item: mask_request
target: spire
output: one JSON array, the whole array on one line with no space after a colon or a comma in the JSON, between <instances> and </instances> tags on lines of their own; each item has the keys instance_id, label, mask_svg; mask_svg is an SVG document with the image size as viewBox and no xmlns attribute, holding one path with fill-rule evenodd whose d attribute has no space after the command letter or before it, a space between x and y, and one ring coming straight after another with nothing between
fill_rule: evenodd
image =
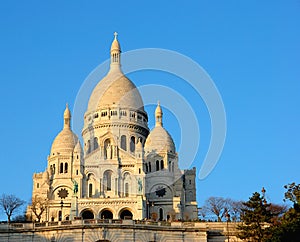
<instances>
[{"instance_id":1,"label":"spire","mask_svg":"<svg viewBox=\"0 0 300 242\"><path fill-rule=\"evenodd\" d=\"M160 102L158 100L158 104L157 107L155 111L155 116L156 122L155 126L157 127L158 126L163 126L162 119L163 114L162 110L160 106Z\"/></svg>"},{"instance_id":2,"label":"spire","mask_svg":"<svg viewBox=\"0 0 300 242\"><path fill-rule=\"evenodd\" d=\"M120 55L121 51L119 41L118 43L117 37L118 35L116 31L114 34L114 39L112 43L110 52L111 56L111 66L110 64L111 69L119 69L120 67Z\"/></svg>"},{"instance_id":3,"label":"spire","mask_svg":"<svg viewBox=\"0 0 300 242\"><path fill-rule=\"evenodd\" d=\"M70 127L71 113L68 106L68 103L66 103L66 108L64 112L64 129L70 129Z\"/></svg>"}]
</instances>

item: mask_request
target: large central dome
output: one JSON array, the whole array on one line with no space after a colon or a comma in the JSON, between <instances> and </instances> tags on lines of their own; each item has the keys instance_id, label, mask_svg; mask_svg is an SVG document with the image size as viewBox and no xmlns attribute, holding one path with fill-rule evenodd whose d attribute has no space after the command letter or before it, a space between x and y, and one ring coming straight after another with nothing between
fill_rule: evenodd
<instances>
[{"instance_id":1,"label":"large central dome","mask_svg":"<svg viewBox=\"0 0 300 242\"><path fill-rule=\"evenodd\" d=\"M111 105L128 108L135 110L140 110L144 111L144 105L140 94L133 82L128 79L124 74L115 70L113 73L111 72L99 82L93 91L89 101L88 107L88 111L93 111L101 109Z\"/></svg>"},{"instance_id":2,"label":"large central dome","mask_svg":"<svg viewBox=\"0 0 300 242\"><path fill-rule=\"evenodd\" d=\"M144 142L149 133L147 112L145 112L142 98L137 88L132 81L125 76L121 69L121 51L120 46L115 33L115 37L112 43L110 51L110 68L107 74L95 87L90 97L87 110L84 117L84 126L82 131L82 135L84 140L84 148L87 155L94 152L99 148L104 153L99 155L104 159L106 158L104 151L108 145L117 147L125 151L130 155L134 155L136 145L138 140Z\"/></svg>"},{"instance_id":3,"label":"large central dome","mask_svg":"<svg viewBox=\"0 0 300 242\"><path fill-rule=\"evenodd\" d=\"M130 80L122 73L120 61L120 45L115 34L115 38L112 43L110 52L111 56L111 60L110 69L107 75L97 84L92 93L89 100L88 108L88 112L96 111L111 105L124 108L128 108L133 110L137 110L144 111L144 107L142 99L140 94L133 82Z\"/></svg>"}]
</instances>

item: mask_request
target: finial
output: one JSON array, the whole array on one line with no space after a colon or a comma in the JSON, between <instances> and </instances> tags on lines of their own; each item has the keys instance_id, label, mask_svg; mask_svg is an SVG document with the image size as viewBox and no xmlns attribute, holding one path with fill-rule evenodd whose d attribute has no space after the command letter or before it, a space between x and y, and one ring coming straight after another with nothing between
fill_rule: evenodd
<instances>
[{"instance_id":1,"label":"finial","mask_svg":"<svg viewBox=\"0 0 300 242\"><path fill-rule=\"evenodd\" d=\"M116 32L114 32L114 39L117 40L118 33Z\"/></svg>"},{"instance_id":2,"label":"finial","mask_svg":"<svg viewBox=\"0 0 300 242\"><path fill-rule=\"evenodd\" d=\"M64 128L68 128L69 130L70 126L71 113L68 106L68 103L66 103L66 108L64 112Z\"/></svg>"},{"instance_id":3,"label":"finial","mask_svg":"<svg viewBox=\"0 0 300 242\"><path fill-rule=\"evenodd\" d=\"M156 125L157 126L163 126L162 121L162 114L163 116L162 110L160 106L160 102L159 100L155 111Z\"/></svg>"}]
</instances>

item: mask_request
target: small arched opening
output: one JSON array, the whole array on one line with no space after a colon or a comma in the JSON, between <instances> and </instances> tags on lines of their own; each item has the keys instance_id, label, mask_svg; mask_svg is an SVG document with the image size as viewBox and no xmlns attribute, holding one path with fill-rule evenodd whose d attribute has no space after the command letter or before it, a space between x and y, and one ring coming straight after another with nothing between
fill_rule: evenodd
<instances>
[{"instance_id":1,"label":"small arched opening","mask_svg":"<svg viewBox=\"0 0 300 242\"><path fill-rule=\"evenodd\" d=\"M124 220L125 218L125 220L128 219L132 219L133 217L133 216L132 212L127 209L123 209L125 210L122 210L120 214L120 218Z\"/></svg>"},{"instance_id":2,"label":"small arched opening","mask_svg":"<svg viewBox=\"0 0 300 242\"><path fill-rule=\"evenodd\" d=\"M159 171L159 162L160 161L156 160L156 171Z\"/></svg>"},{"instance_id":3,"label":"small arched opening","mask_svg":"<svg viewBox=\"0 0 300 242\"><path fill-rule=\"evenodd\" d=\"M68 163L66 161L65 166L64 173L68 173Z\"/></svg>"},{"instance_id":4,"label":"small arched opening","mask_svg":"<svg viewBox=\"0 0 300 242\"><path fill-rule=\"evenodd\" d=\"M83 220L84 219L94 219L94 215L92 211L90 210L86 210L84 211L83 211L81 216Z\"/></svg>"},{"instance_id":5,"label":"small arched opening","mask_svg":"<svg viewBox=\"0 0 300 242\"><path fill-rule=\"evenodd\" d=\"M133 152L134 154L135 150L135 138L133 135L130 140L130 152Z\"/></svg>"},{"instance_id":6,"label":"small arched opening","mask_svg":"<svg viewBox=\"0 0 300 242\"><path fill-rule=\"evenodd\" d=\"M98 149L99 146L98 139L97 137L94 137L94 150Z\"/></svg>"},{"instance_id":7,"label":"small arched opening","mask_svg":"<svg viewBox=\"0 0 300 242\"><path fill-rule=\"evenodd\" d=\"M126 139L127 139L125 135L122 135L121 138L121 149L125 150L126 152L127 148L127 144Z\"/></svg>"},{"instance_id":8,"label":"small arched opening","mask_svg":"<svg viewBox=\"0 0 300 242\"><path fill-rule=\"evenodd\" d=\"M162 160L160 161L161 165L161 170L165 169L164 168L164 161Z\"/></svg>"},{"instance_id":9,"label":"small arched opening","mask_svg":"<svg viewBox=\"0 0 300 242\"><path fill-rule=\"evenodd\" d=\"M88 194L90 195L87 195L91 198L93 195L93 184L90 183L89 185Z\"/></svg>"},{"instance_id":10,"label":"small arched opening","mask_svg":"<svg viewBox=\"0 0 300 242\"><path fill-rule=\"evenodd\" d=\"M163 219L163 209L161 208L159 208L159 220L162 221Z\"/></svg>"},{"instance_id":11,"label":"small arched opening","mask_svg":"<svg viewBox=\"0 0 300 242\"><path fill-rule=\"evenodd\" d=\"M113 214L110 210L106 209L104 210L102 210L100 214L100 218L103 219L113 219Z\"/></svg>"},{"instance_id":12,"label":"small arched opening","mask_svg":"<svg viewBox=\"0 0 300 242\"><path fill-rule=\"evenodd\" d=\"M106 170L103 175L103 177L104 187L105 191L111 191L112 189L112 171L110 170Z\"/></svg>"}]
</instances>

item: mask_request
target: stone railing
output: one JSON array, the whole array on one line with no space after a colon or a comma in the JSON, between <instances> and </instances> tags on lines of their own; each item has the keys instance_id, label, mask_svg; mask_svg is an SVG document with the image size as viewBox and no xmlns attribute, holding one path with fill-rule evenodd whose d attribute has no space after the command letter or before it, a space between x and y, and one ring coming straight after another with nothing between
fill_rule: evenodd
<instances>
[{"instance_id":1,"label":"stone railing","mask_svg":"<svg viewBox=\"0 0 300 242\"><path fill-rule=\"evenodd\" d=\"M30 223L18 223L4 224L0 224L0 230L7 230L30 229L36 229L48 227L76 226L85 225L83 226L92 225L101 225L103 224L120 226L121 225L145 226L173 227L182 228L200 228L207 229L209 226L204 222L177 222L157 221L159 222L148 220L132 220L110 219L88 219L86 220L79 219L75 220L56 221L52 222Z\"/></svg>"},{"instance_id":2,"label":"stone railing","mask_svg":"<svg viewBox=\"0 0 300 242\"><path fill-rule=\"evenodd\" d=\"M175 221L171 222L163 221L139 220L132 220L110 219L89 219L87 220L77 219L75 220L69 220L49 222L33 223L13 223L9 224L5 223L0 225L0 233L9 231L36 230L64 228L77 227L83 226L84 227L105 226L109 226L113 228L125 226L132 226L138 228L156 227L162 230L170 228L171 229L194 229L198 231L208 231L213 234L216 233L224 235L235 235L237 223L215 222L189 222Z\"/></svg>"}]
</instances>

